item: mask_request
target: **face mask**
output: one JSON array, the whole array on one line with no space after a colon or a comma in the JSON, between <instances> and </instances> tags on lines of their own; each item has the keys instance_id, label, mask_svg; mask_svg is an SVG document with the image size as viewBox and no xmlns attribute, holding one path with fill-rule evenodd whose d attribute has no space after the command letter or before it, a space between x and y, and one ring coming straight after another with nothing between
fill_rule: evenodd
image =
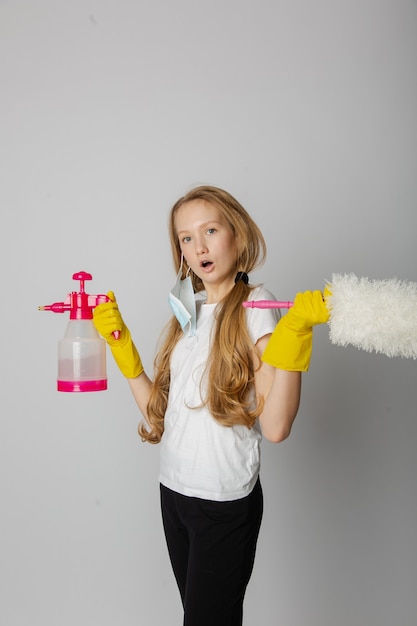
<instances>
[{"instance_id":1,"label":"face mask","mask_svg":"<svg viewBox=\"0 0 417 626\"><path fill-rule=\"evenodd\" d=\"M188 274L188 271L185 279L181 280L182 270L182 259L181 262L181 266L177 276L176 282L169 294L168 299L169 304L173 313L177 319L184 333L186 333L187 325L188 327L187 334L193 336L196 332L196 308L194 291L191 278Z\"/></svg>"}]
</instances>

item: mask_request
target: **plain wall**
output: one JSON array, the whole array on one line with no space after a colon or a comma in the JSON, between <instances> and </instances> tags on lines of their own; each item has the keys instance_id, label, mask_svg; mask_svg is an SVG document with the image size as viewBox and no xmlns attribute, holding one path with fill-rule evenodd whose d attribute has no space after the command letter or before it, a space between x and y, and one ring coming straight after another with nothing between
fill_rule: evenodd
<instances>
[{"instance_id":1,"label":"plain wall","mask_svg":"<svg viewBox=\"0 0 417 626\"><path fill-rule=\"evenodd\" d=\"M300 290L322 288L333 273L417 281L416 225L417 175L417 2L409 0L70 0L0 0L0 175L2 298L0 461L1 509L0 568L0 623L6 626L174 626L182 623L179 597L168 560L159 513L158 448L141 442L135 431L140 417L125 381L107 353L109 389L101 393L69 394L56 392L57 345L66 328L69 316L38 312L38 306L62 300L76 287L71 274L81 270L93 273L90 294L114 290L149 373L161 328L170 315L166 296L175 279L167 235L167 216L172 203L193 185L207 183L224 187L240 200L262 228L268 244L268 261L251 280L263 282L279 299L290 299ZM245 626L414 626L417 613L417 457L416 362L332 345L325 326L316 329L311 370L304 376L302 404L290 438L282 444L263 443L262 476L266 509L256 563L245 606Z\"/></svg>"}]
</instances>

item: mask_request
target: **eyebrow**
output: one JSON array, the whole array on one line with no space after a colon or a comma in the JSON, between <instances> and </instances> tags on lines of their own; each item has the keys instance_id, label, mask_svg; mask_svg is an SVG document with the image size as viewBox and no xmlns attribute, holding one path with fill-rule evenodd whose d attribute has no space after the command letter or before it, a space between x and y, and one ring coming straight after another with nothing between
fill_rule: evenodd
<instances>
[{"instance_id":1,"label":"eyebrow","mask_svg":"<svg viewBox=\"0 0 417 626\"><path fill-rule=\"evenodd\" d=\"M205 222L198 227L199 229L203 229L207 227L209 225L214 224L223 225L221 224L223 223L218 220L212 219L214 220L209 220ZM190 231L187 229L182 229L184 230L177 231L177 235L180 235L181 233L185 233Z\"/></svg>"}]
</instances>

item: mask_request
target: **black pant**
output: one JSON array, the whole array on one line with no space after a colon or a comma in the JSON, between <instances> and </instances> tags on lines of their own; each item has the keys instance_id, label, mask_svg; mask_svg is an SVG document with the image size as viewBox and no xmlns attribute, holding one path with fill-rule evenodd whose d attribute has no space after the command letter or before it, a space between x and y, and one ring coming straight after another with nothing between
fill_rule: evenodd
<instances>
[{"instance_id":1,"label":"black pant","mask_svg":"<svg viewBox=\"0 0 417 626\"><path fill-rule=\"evenodd\" d=\"M253 568L256 547L263 511L263 496L259 479L249 497L227 502L210 501L181 495L161 485L161 502L163 523L169 554L184 608L184 626L241 626L243 617L243 602L245 593Z\"/></svg>"}]
</instances>

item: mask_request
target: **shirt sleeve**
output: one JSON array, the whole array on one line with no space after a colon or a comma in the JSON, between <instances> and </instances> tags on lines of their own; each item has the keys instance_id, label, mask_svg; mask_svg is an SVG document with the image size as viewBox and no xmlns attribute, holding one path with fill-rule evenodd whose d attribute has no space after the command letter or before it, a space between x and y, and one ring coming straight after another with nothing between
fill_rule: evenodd
<instances>
[{"instance_id":1,"label":"shirt sleeve","mask_svg":"<svg viewBox=\"0 0 417 626\"><path fill-rule=\"evenodd\" d=\"M256 344L259 339L264 336L272 333L281 316L279 308L270 309L246 308L246 311L248 331L253 343ZM271 300L276 301L277 299L272 293L261 285L254 288L250 295L250 300Z\"/></svg>"}]
</instances>

